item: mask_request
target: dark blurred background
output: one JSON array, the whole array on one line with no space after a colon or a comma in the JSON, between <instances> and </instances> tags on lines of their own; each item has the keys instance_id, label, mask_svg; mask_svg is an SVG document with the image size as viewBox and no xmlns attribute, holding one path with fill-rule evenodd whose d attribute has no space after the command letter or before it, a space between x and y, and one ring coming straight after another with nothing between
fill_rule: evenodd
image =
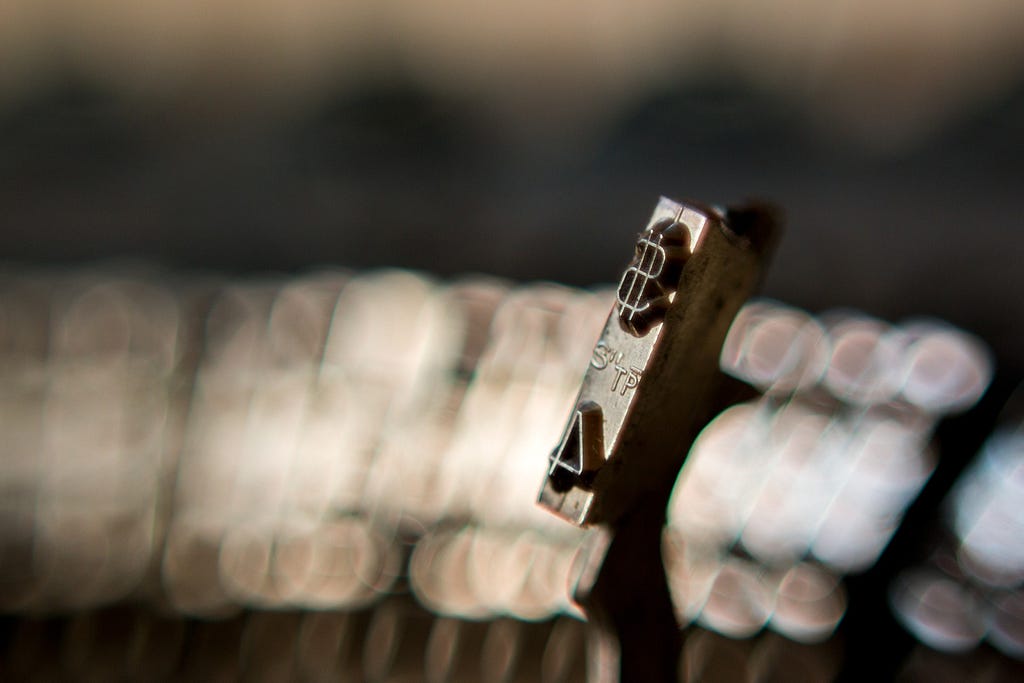
<instances>
[{"instance_id":1,"label":"dark blurred background","mask_svg":"<svg viewBox=\"0 0 1024 683\"><path fill-rule=\"evenodd\" d=\"M470 273L589 286L615 281L659 195L725 204L761 196L782 205L789 223L763 293L813 313L846 306L889 320L932 315L981 336L995 352L997 383L977 411L939 426L939 467L879 566L849 582L846 677L904 666L911 639L889 618L885 592L897 570L924 561L918 545L935 529L939 505L993 426L1024 369L1024 6L1019 0L856 1L635 0L418 3L410 0L49 0L0 0L0 271L73 273L77 267L142 261L179 273L165 283L276 272L284 283L322 265L366 270L394 265L448 278ZM58 639L118 661L123 650L107 621L123 621L116 611L71 613L66 622L2 617L0 639L9 652L22 652L26 672L49 659ZM176 649L233 653L218 637L273 659L279 632L299 631L296 614L257 612L234 621L158 622L178 634ZM53 430L41 419L63 367L42 353L38 373L13 354L8 377L26 377L27 390L12 380L4 438L18 452L17 427L46 436ZM328 615L328 631L365 634L368 643L407 622L426 623L423 608L388 602L374 612ZM23 537L3 531L28 565L38 559L46 466L17 481L9 459L9 489L27 491ZM907 665L931 682L933 672L993 671L986 648L974 660L917 649ZM539 642L564 631L574 658L545 680L581 678L582 626L567 619L530 626ZM689 643L722 651L707 661L736 663L767 641L779 662L797 661L770 633L759 641L718 642L698 633ZM52 501L89 521L103 497L83 478L81 500L51 492ZM91 429L90 405L102 413L104 392L87 383L69 415ZM57 527L55 548L90 546L80 527ZM77 436L65 459L90 472L92 453ZM471 644L485 626L467 620L452 626ZM1018 585L1012 597L1019 646L1024 603ZM121 529L101 518L94 526L116 540ZM879 641L889 645L891 663L877 664ZM251 456L230 438L231 457ZM79 589L71 571L61 589Z\"/></svg>"},{"instance_id":2,"label":"dark blurred background","mask_svg":"<svg viewBox=\"0 0 1024 683\"><path fill-rule=\"evenodd\" d=\"M146 2L123 0L6 0L0 17L0 260L21 264L79 264L129 257L183 269L292 272L323 264L409 267L447 276L471 271L584 285L613 280L658 194L724 204L757 195L785 206L790 225L766 286L766 294L814 310L848 304L887 318L932 313L984 336L1004 363L1024 367L1024 244L1020 198L1024 159L1024 6L1014 0L893 4L886 2L674 2L449 3L441 9L403 0L334 3L317 0Z\"/></svg>"}]
</instances>

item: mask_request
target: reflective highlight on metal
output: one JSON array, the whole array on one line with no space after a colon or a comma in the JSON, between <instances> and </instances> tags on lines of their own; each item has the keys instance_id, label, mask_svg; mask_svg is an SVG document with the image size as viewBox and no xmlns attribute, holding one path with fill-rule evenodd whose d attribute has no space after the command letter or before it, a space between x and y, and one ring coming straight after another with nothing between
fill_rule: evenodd
<instances>
[{"instance_id":1,"label":"reflective highlight on metal","mask_svg":"<svg viewBox=\"0 0 1024 683\"><path fill-rule=\"evenodd\" d=\"M781 228L777 210L762 204L750 204L726 211L662 199L636 244L634 255L620 279L615 304L600 335L561 438L549 457L550 465L539 495L539 505L578 527L596 526L594 539L582 547L572 594L588 618L590 671L593 681L635 679L662 680L675 674L681 644L668 593L660 547L660 531L672 482L699 432L724 402L728 389L717 368L728 327L760 281Z\"/></svg>"},{"instance_id":2,"label":"reflective highlight on metal","mask_svg":"<svg viewBox=\"0 0 1024 683\"><path fill-rule=\"evenodd\" d=\"M596 344L574 406L557 447L551 453L549 470L538 499L542 506L578 526L615 522L675 475L689 445L690 432L706 411L714 384L721 341L740 306L752 294L777 227L767 210L746 207L744 217L662 198L637 241L634 256L620 280L613 309Z\"/></svg>"},{"instance_id":3,"label":"reflective highlight on metal","mask_svg":"<svg viewBox=\"0 0 1024 683\"><path fill-rule=\"evenodd\" d=\"M1010 588L1024 584L1024 545L1020 541L1024 536L1024 509L1020 506L1024 496L1024 429L1000 431L990 437L972 468L963 476L950 501L949 512L951 527L959 542L958 557L961 566L975 581L995 588Z\"/></svg>"}]
</instances>

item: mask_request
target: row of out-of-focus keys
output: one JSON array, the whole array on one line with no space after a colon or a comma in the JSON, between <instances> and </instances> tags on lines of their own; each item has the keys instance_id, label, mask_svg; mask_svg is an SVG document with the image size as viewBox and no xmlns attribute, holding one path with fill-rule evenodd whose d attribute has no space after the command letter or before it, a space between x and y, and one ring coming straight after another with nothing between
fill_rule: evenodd
<instances>
[{"instance_id":1,"label":"row of out-of-focus keys","mask_svg":"<svg viewBox=\"0 0 1024 683\"><path fill-rule=\"evenodd\" d=\"M557 437L559 417L567 411L581 366L575 336L596 308L589 296L552 285L512 289L484 279L441 287L409 273L389 272L348 280L335 294L313 352L271 362L276 317L301 300L300 282L265 302L257 291L234 290L214 304L209 320L218 322L217 335L207 332L205 360L198 367L162 576L172 599L183 611L212 611L235 604L353 607L385 591L401 569L404 538L434 548L438 534L431 530L446 519L466 524L465 537L487 538L482 528L508 529L521 553L496 574L488 562L480 562L482 541L474 542L464 570L486 573L467 577L478 596L491 590L496 596L540 571L532 562L553 545L571 554L580 533L562 527L533 507L535 481L543 461L531 456ZM454 616L476 615L484 605L540 620L562 610L567 574L559 581L548 581L540 600L548 612L487 598L438 601L436 593L419 597ZM451 555L419 552L411 585L418 592L438 570L431 564ZM195 573L191 554L217 554L206 576ZM300 316L293 314L278 336L291 335ZM448 593L464 590L446 576Z\"/></svg>"},{"instance_id":2,"label":"row of out-of-focus keys","mask_svg":"<svg viewBox=\"0 0 1024 683\"><path fill-rule=\"evenodd\" d=\"M364 610L406 586L421 604L445 619L544 621L575 612L568 599L574 555L585 534L534 506L536 490L609 310L612 296L549 285L514 286L481 277L444 284L407 272L320 272L298 278L232 281L124 271L69 273L10 271L0 279L0 610L27 614L93 608L131 597L187 615L230 617L242 609ZM851 312L812 315L761 300L744 307L723 348L722 368L762 391L759 400L726 410L702 433L675 488L664 544L666 568L680 621L733 637L747 637L766 627L795 642L827 640L847 609L842 575L872 566L935 465L928 445L937 419L973 405L989 383L992 362L980 341L943 323L916 320L895 327ZM998 493L962 504L953 526L962 538L958 563L1018 557L1021 537L990 521L1013 517L1014 477L978 474L965 487ZM989 592L1001 624L1017 624L1019 571ZM986 628L991 641L1019 643L1001 626Z\"/></svg>"},{"instance_id":3,"label":"row of out-of-focus keys","mask_svg":"<svg viewBox=\"0 0 1024 683\"><path fill-rule=\"evenodd\" d=\"M853 312L836 312L816 318L790 307L763 300L744 307L731 328L722 352L722 370L760 389L760 399L733 407L720 414L700 435L677 482L670 507L663 552L679 619L742 638L766 626L800 642L816 642L830 637L847 608L841 575L871 568L895 532L904 513L936 466L928 445L938 418L973 406L991 382L992 361L982 341L938 321L912 321L895 327Z\"/></svg>"},{"instance_id":4,"label":"row of out-of-focus keys","mask_svg":"<svg viewBox=\"0 0 1024 683\"><path fill-rule=\"evenodd\" d=\"M927 423L944 415L961 411L974 404L991 382L992 360L986 346L979 339L936 319L912 319L895 327L859 312L843 310L828 312L816 318L800 310L765 299L745 305L733 324L723 348L721 363L724 371L757 387L767 395L783 400L800 396L853 412L881 408L911 420L915 415Z\"/></svg>"},{"instance_id":5,"label":"row of out-of-focus keys","mask_svg":"<svg viewBox=\"0 0 1024 683\"><path fill-rule=\"evenodd\" d=\"M567 610L568 566L582 534L534 508L535 487L557 436L606 310L606 298L549 284L515 287L482 277L443 285L409 272L387 271L359 275L330 271L289 280L182 280L155 272L14 272L0 277L0 454L0 605L6 611L39 612L88 608L131 596L166 602L184 614L228 615L240 606L356 609L378 598L406 569L408 551L419 542L411 585L424 601L452 616L487 612L542 620ZM464 563L464 583L435 579L455 558Z\"/></svg>"},{"instance_id":6,"label":"row of out-of-focus keys","mask_svg":"<svg viewBox=\"0 0 1024 683\"><path fill-rule=\"evenodd\" d=\"M101 274L7 273L0 277L0 506L0 606L5 610L79 608L116 600L139 586L160 546L157 530L163 522L158 507L163 487L174 471L174 444L180 431L180 394L175 390L183 357L181 304L168 288L146 279L109 277Z\"/></svg>"}]
</instances>

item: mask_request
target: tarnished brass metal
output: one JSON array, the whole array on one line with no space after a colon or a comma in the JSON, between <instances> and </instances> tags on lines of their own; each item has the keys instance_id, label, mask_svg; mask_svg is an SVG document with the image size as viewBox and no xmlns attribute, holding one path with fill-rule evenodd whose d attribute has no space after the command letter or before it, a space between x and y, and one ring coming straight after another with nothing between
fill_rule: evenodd
<instances>
[{"instance_id":1,"label":"tarnished brass metal","mask_svg":"<svg viewBox=\"0 0 1024 683\"><path fill-rule=\"evenodd\" d=\"M578 526L616 521L640 499L671 486L693 439L708 419L708 398L719 376L718 360L731 320L758 284L776 226L773 214L763 207L748 207L728 212L662 198L636 244L635 256L621 278L614 307L595 348L573 412L558 447L551 453L549 472L540 495L540 504Z\"/></svg>"},{"instance_id":2,"label":"tarnished brass metal","mask_svg":"<svg viewBox=\"0 0 1024 683\"><path fill-rule=\"evenodd\" d=\"M732 389L719 370L720 352L733 318L758 285L780 227L775 210L755 204L726 211L662 198L636 244L635 254L620 280L615 304L594 350L572 414L559 444L552 453L538 503L575 525L599 527L579 555L573 595L588 617L588 680L605 683L623 680L675 680L680 665L681 635L672 608L661 556L661 530L670 493L681 466L701 429L730 401Z\"/></svg>"}]
</instances>

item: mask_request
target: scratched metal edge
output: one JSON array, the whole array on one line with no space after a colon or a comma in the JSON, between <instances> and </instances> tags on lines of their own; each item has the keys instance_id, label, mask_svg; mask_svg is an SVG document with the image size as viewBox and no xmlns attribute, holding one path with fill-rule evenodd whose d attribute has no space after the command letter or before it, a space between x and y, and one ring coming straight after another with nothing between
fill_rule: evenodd
<instances>
[{"instance_id":1,"label":"scratched metal edge","mask_svg":"<svg viewBox=\"0 0 1024 683\"><path fill-rule=\"evenodd\" d=\"M649 332L657 337L623 430L613 447L612 456L595 476L592 501L583 520L584 524L615 523L641 498L648 502L663 498L666 504L675 480L695 437L718 409L707 400L719 378L718 359L728 329L743 303L756 292L781 229L776 223L771 238L756 243L738 238L715 210L691 204L707 214L708 222L681 275L675 297L660 328ZM665 377L677 378L686 384L667 394L646 390L653 384L665 381ZM660 200L655 216L666 202Z\"/></svg>"},{"instance_id":2,"label":"scratched metal edge","mask_svg":"<svg viewBox=\"0 0 1024 683\"><path fill-rule=\"evenodd\" d=\"M638 383L630 386L630 399L625 399L627 387L622 390L622 399L616 399L616 383L621 377L613 381L610 394L593 396L598 390L602 371L608 367L608 357L603 365L596 365L593 357L587 367L565 428L559 442L559 447L564 443L578 416L578 411L583 402L595 398L602 414L602 467L614 457L620 441L621 427L630 417ZM657 323L644 335L638 337L624 330L619 320L621 312L617 301L611 308L594 349L595 359L599 349L619 355L617 340L621 340L626 348L643 357L642 367L636 375L641 377L663 331L663 323ZM538 496L538 503L565 520L580 526L587 524L590 508L594 498L594 491L577 485L564 492L556 490L551 481L552 466ZM680 220L688 210L698 216L697 225L685 224L690 234L690 253L698 247L712 212L702 215L682 203L661 196L641 234L648 232L661 220ZM611 410L609 400L613 403L626 403L623 410ZM673 290L669 300L674 302L679 293Z\"/></svg>"},{"instance_id":3,"label":"scratched metal edge","mask_svg":"<svg viewBox=\"0 0 1024 683\"><path fill-rule=\"evenodd\" d=\"M590 488L574 487L564 493L555 490L546 477L537 502L568 521L582 526L616 519L630 505L624 502L614 503L609 498L632 498L658 490L666 502L674 479L699 428L678 429L674 439L671 427L650 431L650 424L672 424L674 416L684 423L687 400L694 418L702 424L714 416L713 408L699 415L716 376L721 343L739 307L755 290L764 273L767 257L778 238L780 220L776 209L766 204L752 204L729 212L749 223L752 215L761 235L757 240L736 233L726 223L721 210L695 202L677 202L661 196L645 228L645 232L661 219L676 219L686 224L691 236L691 255L672 296L667 318L641 337L629 336L620 329L617 305L611 310L597 347L611 338L622 338L634 355L643 354L643 374L625 408L615 396L593 395L601 380L593 364L588 368L569 420L569 430L580 402L591 397L604 407L605 460ZM678 401L664 402L665 388L656 387L661 397L647 396L664 372L676 377L692 377L686 388L680 388ZM639 436L619 427L628 424L643 424L646 433ZM623 457L619 453L641 447L641 462L632 462L639 456ZM712 333L703 335L689 332L704 327ZM645 467L657 463L653 474L644 474ZM706 301L716 291L717 307ZM609 399L623 410L609 410Z\"/></svg>"}]
</instances>

